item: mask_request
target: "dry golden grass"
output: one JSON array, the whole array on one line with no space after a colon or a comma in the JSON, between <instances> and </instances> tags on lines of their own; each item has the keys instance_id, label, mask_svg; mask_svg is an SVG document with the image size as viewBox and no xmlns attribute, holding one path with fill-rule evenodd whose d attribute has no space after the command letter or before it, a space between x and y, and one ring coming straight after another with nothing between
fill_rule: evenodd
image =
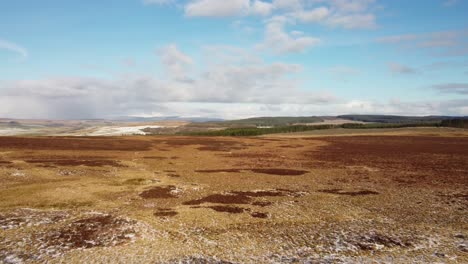
<instances>
[{"instance_id":1,"label":"dry golden grass","mask_svg":"<svg viewBox=\"0 0 468 264\"><path fill-rule=\"evenodd\" d=\"M268 137L246 138L164 137L75 138L21 138L0 138L0 229L0 261L18 261L60 263L180 263L209 263L238 262L242 263L349 262L374 261L403 263L414 262L467 262L467 232L468 138L463 130L444 131L414 130L412 136L409 130L397 131L390 136L342 137ZM93 160L115 162L96 165Z\"/></svg>"}]
</instances>

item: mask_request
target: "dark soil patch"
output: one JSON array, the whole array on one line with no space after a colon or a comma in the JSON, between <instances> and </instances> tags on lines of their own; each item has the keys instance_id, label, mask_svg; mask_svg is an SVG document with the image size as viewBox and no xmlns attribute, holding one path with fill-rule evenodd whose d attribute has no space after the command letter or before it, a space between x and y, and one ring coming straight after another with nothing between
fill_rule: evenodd
<instances>
[{"instance_id":1,"label":"dark soil patch","mask_svg":"<svg viewBox=\"0 0 468 264\"><path fill-rule=\"evenodd\" d=\"M245 210L244 208L229 206L211 206L207 208L209 208L218 212L224 212L228 213L235 214L243 213Z\"/></svg>"},{"instance_id":2,"label":"dark soil patch","mask_svg":"<svg viewBox=\"0 0 468 264\"><path fill-rule=\"evenodd\" d=\"M294 148L292 149L297 148L301 148L305 146L303 145L282 145L278 147L285 148Z\"/></svg>"},{"instance_id":3,"label":"dark soil patch","mask_svg":"<svg viewBox=\"0 0 468 264\"><path fill-rule=\"evenodd\" d=\"M219 173L223 172L230 173L239 173L242 171L251 171L255 173L284 176L297 176L306 174L309 171L299 170L287 169L269 168L247 169L237 168L234 168L230 169L224 169L202 170L197 170L194 172L203 173Z\"/></svg>"},{"instance_id":4,"label":"dark soil patch","mask_svg":"<svg viewBox=\"0 0 468 264\"><path fill-rule=\"evenodd\" d=\"M140 140L136 140L124 139L116 137L42 137L38 138L30 137L32 138L20 137L0 137L0 149L16 149L39 150L102 150L125 151L143 151L151 149L151 142Z\"/></svg>"},{"instance_id":5,"label":"dark soil patch","mask_svg":"<svg viewBox=\"0 0 468 264\"><path fill-rule=\"evenodd\" d=\"M201 199L193 200L182 203L185 205L199 205L204 203L208 203L229 204L248 204L251 202L251 198L247 196L243 195L221 194L213 194L215 195L210 195Z\"/></svg>"},{"instance_id":6,"label":"dark soil patch","mask_svg":"<svg viewBox=\"0 0 468 264\"><path fill-rule=\"evenodd\" d=\"M275 169L271 168L273 169L251 169L252 172L258 173L275 175L288 176L297 176L306 174L308 171L301 170L285 169Z\"/></svg>"},{"instance_id":7,"label":"dark soil patch","mask_svg":"<svg viewBox=\"0 0 468 264\"><path fill-rule=\"evenodd\" d=\"M285 194L283 192L274 190L275 191L235 191L230 193L241 196L254 197L270 197L285 196Z\"/></svg>"},{"instance_id":8,"label":"dark soil patch","mask_svg":"<svg viewBox=\"0 0 468 264\"><path fill-rule=\"evenodd\" d=\"M114 246L122 244L130 241L132 236L134 236L136 232L132 227L134 222L112 216L113 215L97 215L72 222L62 229L52 232L41 239L49 246L66 248L70 249Z\"/></svg>"},{"instance_id":9,"label":"dark soil patch","mask_svg":"<svg viewBox=\"0 0 468 264\"><path fill-rule=\"evenodd\" d=\"M48 166L52 165L61 166L78 166L99 167L107 166L118 167L126 167L113 160L102 160L96 159L88 160L82 159L84 160L76 159L35 159L33 160L25 160L25 162L33 164L41 164L41 166Z\"/></svg>"},{"instance_id":10,"label":"dark soil patch","mask_svg":"<svg viewBox=\"0 0 468 264\"><path fill-rule=\"evenodd\" d=\"M8 161L6 161L0 160L0 165L12 164L12 162Z\"/></svg>"},{"instance_id":11,"label":"dark soil patch","mask_svg":"<svg viewBox=\"0 0 468 264\"><path fill-rule=\"evenodd\" d=\"M147 182L148 180L141 178L136 178L132 179L129 179L125 181L124 180L124 184L131 185L141 185Z\"/></svg>"},{"instance_id":12,"label":"dark soil patch","mask_svg":"<svg viewBox=\"0 0 468 264\"><path fill-rule=\"evenodd\" d=\"M179 197L173 192L178 189L174 186L167 186L163 187L154 187L141 193L140 196L141 197L145 199L160 199L175 198Z\"/></svg>"},{"instance_id":13,"label":"dark soil patch","mask_svg":"<svg viewBox=\"0 0 468 264\"><path fill-rule=\"evenodd\" d=\"M168 176L170 177L177 178L182 177L178 174L174 173L169 173Z\"/></svg>"},{"instance_id":14,"label":"dark soil patch","mask_svg":"<svg viewBox=\"0 0 468 264\"><path fill-rule=\"evenodd\" d=\"M268 218L268 214L266 213L257 212L253 212L251 215L252 217L257 218L261 218L265 219L263 218Z\"/></svg>"},{"instance_id":15,"label":"dark soil patch","mask_svg":"<svg viewBox=\"0 0 468 264\"><path fill-rule=\"evenodd\" d=\"M153 214L157 217L173 217L177 215L178 213L174 211L159 211L161 212L156 212Z\"/></svg>"},{"instance_id":16,"label":"dark soil patch","mask_svg":"<svg viewBox=\"0 0 468 264\"><path fill-rule=\"evenodd\" d=\"M319 192L333 194L341 195L354 196L360 196L371 195L375 195L380 194L377 192L368 190L354 191L344 191L340 189L329 189L327 190L319 190Z\"/></svg>"},{"instance_id":17,"label":"dark soil patch","mask_svg":"<svg viewBox=\"0 0 468 264\"><path fill-rule=\"evenodd\" d=\"M167 159L166 157L154 156L146 156L148 157L143 157L143 159L158 160L163 160Z\"/></svg>"},{"instance_id":18,"label":"dark soil patch","mask_svg":"<svg viewBox=\"0 0 468 264\"><path fill-rule=\"evenodd\" d=\"M242 171L244 169L216 169L212 170L195 170L195 172L200 173L220 173L224 172L229 173L238 173Z\"/></svg>"},{"instance_id":19,"label":"dark soil patch","mask_svg":"<svg viewBox=\"0 0 468 264\"><path fill-rule=\"evenodd\" d=\"M270 191L233 191L226 194L214 194L200 199L188 201L183 203L185 205L199 205L205 203L232 204L249 204L252 202L252 198L265 197L279 197L291 195L295 195L297 193L292 191L282 190L272 190ZM254 202L258 204L256 205L263 206L270 205L271 203L268 204L264 202Z\"/></svg>"}]
</instances>

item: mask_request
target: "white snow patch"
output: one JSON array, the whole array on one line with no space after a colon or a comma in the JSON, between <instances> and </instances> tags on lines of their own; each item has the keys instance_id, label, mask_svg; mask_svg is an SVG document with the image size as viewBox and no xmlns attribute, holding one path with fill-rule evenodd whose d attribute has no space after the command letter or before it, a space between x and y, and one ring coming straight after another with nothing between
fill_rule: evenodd
<instances>
[{"instance_id":1,"label":"white snow patch","mask_svg":"<svg viewBox=\"0 0 468 264\"><path fill-rule=\"evenodd\" d=\"M25 129L15 128L0 128L0 136L9 136L22 134L30 132L29 131Z\"/></svg>"},{"instance_id":2,"label":"white snow patch","mask_svg":"<svg viewBox=\"0 0 468 264\"><path fill-rule=\"evenodd\" d=\"M166 126L156 126L152 125L154 126L139 126L117 127L102 127L95 131L89 134L91 136L113 136L134 135L146 135L147 133L141 130L148 128L152 129L157 128L162 128Z\"/></svg>"}]
</instances>

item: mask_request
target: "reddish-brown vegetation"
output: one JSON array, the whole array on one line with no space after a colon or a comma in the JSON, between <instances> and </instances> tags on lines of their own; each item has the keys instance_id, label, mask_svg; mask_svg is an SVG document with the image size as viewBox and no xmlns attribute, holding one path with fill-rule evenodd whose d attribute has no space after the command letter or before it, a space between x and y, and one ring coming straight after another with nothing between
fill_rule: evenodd
<instances>
[{"instance_id":1,"label":"reddish-brown vegetation","mask_svg":"<svg viewBox=\"0 0 468 264\"><path fill-rule=\"evenodd\" d=\"M247 148L246 145L236 140L229 140L216 138L204 137L173 137L175 138L170 138L163 140L156 140L155 142L159 143L163 143L173 147L184 146L200 146L196 149L204 151L224 151L239 150Z\"/></svg>"},{"instance_id":2,"label":"reddish-brown vegetation","mask_svg":"<svg viewBox=\"0 0 468 264\"><path fill-rule=\"evenodd\" d=\"M103 150L126 151L143 151L151 149L151 142L129 139L100 137L92 138L82 137L78 138L72 137L34 137L29 138L11 137L0 137L0 148L5 149L18 149L41 150Z\"/></svg>"},{"instance_id":3,"label":"reddish-brown vegetation","mask_svg":"<svg viewBox=\"0 0 468 264\"><path fill-rule=\"evenodd\" d=\"M468 184L467 176L468 172L468 141L463 138L449 137L393 136L357 136L355 137L332 137L319 139L331 143L320 148L320 151L309 152L307 155L314 160L313 166L325 168L344 168L348 166L366 166L380 169L396 181L401 182L409 181L411 182L441 184ZM405 179L395 176L395 172L401 173L406 172L412 172L412 178Z\"/></svg>"}]
</instances>

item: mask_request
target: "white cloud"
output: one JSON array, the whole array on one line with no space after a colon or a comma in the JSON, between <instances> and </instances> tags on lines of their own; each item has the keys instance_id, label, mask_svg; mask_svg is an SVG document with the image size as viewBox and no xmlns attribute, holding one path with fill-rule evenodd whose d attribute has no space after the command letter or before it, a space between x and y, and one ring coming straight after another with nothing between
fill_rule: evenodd
<instances>
[{"instance_id":1,"label":"white cloud","mask_svg":"<svg viewBox=\"0 0 468 264\"><path fill-rule=\"evenodd\" d=\"M346 14L348 15L335 14L329 18L325 23L333 27L341 27L347 29L375 29L377 26L375 16L372 14Z\"/></svg>"},{"instance_id":2,"label":"white cloud","mask_svg":"<svg viewBox=\"0 0 468 264\"><path fill-rule=\"evenodd\" d=\"M186 79L189 67L194 63L191 57L185 54L179 50L175 44L171 44L159 50L158 52L166 74L172 78L179 79Z\"/></svg>"},{"instance_id":3,"label":"white cloud","mask_svg":"<svg viewBox=\"0 0 468 264\"><path fill-rule=\"evenodd\" d=\"M264 43L260 45L260 47L272 50L277 53L282 54L287 53L291 53L304 52L308 48L315 46L321 43L321 40L318 38L297 34L297 31L289 32L286 31L285 27L288 22L288 18L280 16L276 16L269 20L266 24L265 34L265 38Z\"/></svg>"},{"instance_id":4,"label":"white cloud","mask_svg":"<svg viewBox=\"0 0 468 264\"><path fill-rule=\"evenodd\" d=\"M338 10L339 12L348 13L355 13L367 11L370 5L375 3L377 1L373 0L330 0L332 6Z\"/></svg>"},{"instance_id":5,"label":"white cloud","mask_svg":"<svg viewBox=\"0 0 468 264\"><path fill-rule=\"evenodd\" d=\"M273 0L272 3L275 8L276 9L295 10L302 9L303 6L302 3L304 1L300 0Z\"/></svg>"},{"instance_id":6,"label":"white cloud","mask_svg":"<svg viewBox=\"0 0 468 264\"><path fill-rule=\"evenodd\" d=\"M249 10L250 6L250 0L231 0L227 1L213 0L191 0L185 7L185 15L193 17L218 17L235 16L239 16L247 14Z\"/></svg>"},{"instance_id":7,"label":"white cloud","mask_svg":"<svg viewBox=\"0 0 468 264\"><path fill-rule=\"evenodd\" d=\"M299 20L306 23L319 22L323 21L323 20L329 16L330 12L328 8L326 7L319 7L314 9L306 11L301 11L297 13L297 16Z\"/></svg>"},{"instance_id":8,"label":"white cloud","mask_svg":"<svg viewBox=\"0 0 468 264\"><path fill-rule=\"evenodd\" d=\"M17 44L4 40L0 39L0 50L5 50L16 53L22 57L25 58L29 57L28 56L28 51L24 48Z\"/></svg>"},{"instance_id":9,"label":"white cloud","mask_svg":"<svg viewBox=\"0 0 468 264\"><path fill-rule=\"evenodd\" d=\"M241 49L228 47L209 47L206 51L205 66L199 74L192 73L188 79L186 68L197 63L174 45L169 45L158 52L167 73L160 77L139 75L133 76L124 76L114 79L105 79L74 77L66 77L0 82L0 116L21 117L80 118L91 118L161 112L169 116L186 108L176 109L168 108L168 105L213 105L218 104L263 105L302 104L306 105L325 104L334 100L334 96L326 92L305 90L300 89L301 84L290 77L303 69L298 65L279 62L267 63L255 55ZM189 111L183 115L192 115ZM22 103L28 103L26 108Z\"/></svg>"},{"instance_id":10,"label":"white cloud","mask_svg":"<svg viewBox=\"0 0 468 264\"><path fill-rule=\"evenodd\" d=\"M255 0L252 5L251 8L251 13L260 15L265 16L270 15L272 12L274 7L272 3L256 0Z\"/></svg>"}]
</instances>

